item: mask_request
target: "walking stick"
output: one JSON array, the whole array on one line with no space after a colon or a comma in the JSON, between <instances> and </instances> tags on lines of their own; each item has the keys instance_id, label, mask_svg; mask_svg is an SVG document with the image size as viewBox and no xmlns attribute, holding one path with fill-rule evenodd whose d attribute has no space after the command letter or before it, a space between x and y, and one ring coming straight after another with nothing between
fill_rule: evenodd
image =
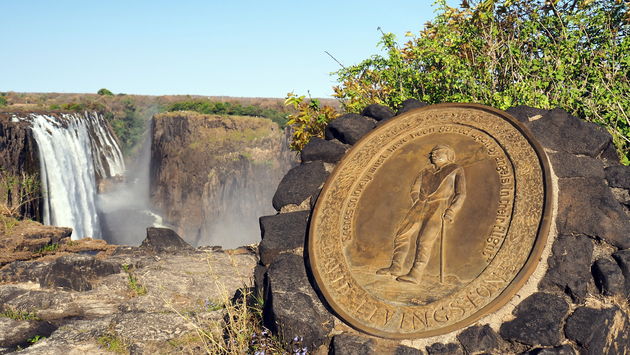
<instances>
[{"instance_id":1,"label":"walking stick","mask_svg":"<svg viewBox=\"0 0 630 355\"><path fill-rule=\"evenodd\" d=\"M445 265L445 255L444 236L445 226L444 217L442 217L441 229L440 234L440 283L444 283Z\"/></svg>"}]
</instances>

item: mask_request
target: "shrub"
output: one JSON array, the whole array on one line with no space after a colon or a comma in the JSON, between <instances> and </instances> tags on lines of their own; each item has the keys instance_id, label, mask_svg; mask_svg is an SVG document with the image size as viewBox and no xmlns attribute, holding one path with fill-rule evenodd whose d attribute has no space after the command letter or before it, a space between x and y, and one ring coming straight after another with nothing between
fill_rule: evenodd
<instances>
[{"instance_id":1,"label":"shrub","mask_svg":"<svg viewBox=\"0 0 630 355\"><path fill-rule=\"evenodd\" d=\"M309 142L312 137L324 138L324 130L329 122L339 115L332 107L326 105L322 106L319 100L310 98L306 101L304 96L298 96L293 93L288 93L284 104L291 106L298 112L288 116L289 119L287 123L293 128L292 139L290 146L291 150L300 151Z\"/></svg>"},{"instance_id":2,"label":"shrub","mask_svg":"<svg viewBox=\"0 0 630 355\"><path fill-rule=\"evenodd\" d=\"M528 105L545 109L560 107L581 118L601 124L610 132L625 164L629 164L630 134L630 101L626 98L630 89L630 48L628 12L629 3L615 0L594 1L590 0L489 0L463 1L459 8L448 7L445 0L439 0L437 16L417 35L407 33L408 41L400 46L392 33L383 33L380 44L387 53L373 56L356 65L345 67L336 73L340 85L334 88L336 96L347 111L358 112L369 104L378 103L395 107L409 97L430 103L451 102L470 102L486 104L502 109L518 105Z\"/></svg>"},{"instance_id":3,"label":"shrub","mask_svg":"<svg viewBox=\"0 0 630 355\"><path fill-rule=\"evenodd\" d=\"M110 123L116 135L119 139L121 144L121 148L125 154L130 152L130 151L139 141L146 126L146 121L138 114L136 104L130 99L124 99L123 104L122 113L116 114L109 112L105 112L105 117Z\"/></svg>"},{"instance_id":4,"label":"shrub","mask_svg":"<svg viewBox=\"0 0 630 355\"><path fill-rule=\"evenodd\" d=\"M7 105L8 103L6 98L4 96L0 96L0 107L8 106Z\"/></svg>"},{"instance_id":5,"label":"shrub","mask_svg":"<svg viewBox=\"0 0 630 355\"><path fill-rule=\"evenodd\" d=\"M114 94L109 90L105 88L103 88L97 91L98 96L99 95L104 96L114 96Z\"/></svg>"},{"instance_id":6,"label":"shrub","mask_svg":"<svg viewBox=\"0 0 630 355\"><path fill-rule=\"evenodd\" d=\"M32 211L29 207L32 203L41 198L41 188L39 174L29 174L22 172L19 174L13 174L0 167L0 216L15 218L32 217Z\"/></svg>"}]
</instances>

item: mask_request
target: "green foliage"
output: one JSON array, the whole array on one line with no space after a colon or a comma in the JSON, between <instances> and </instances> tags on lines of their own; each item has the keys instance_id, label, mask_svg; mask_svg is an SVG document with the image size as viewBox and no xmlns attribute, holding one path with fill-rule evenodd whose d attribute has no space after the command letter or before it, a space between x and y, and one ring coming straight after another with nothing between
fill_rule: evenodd
<instances>
[{"instance_id":1,"label":"green foliage","mask_svg":"<svg viewBox=\"0 0 630 355\"><path fill-rule=\"evenodd\" d=\"M0 215L0 221L2 224L1 223L0 227L2 227L2 233L10 233L13 229L13 228L19 224L19 222L16 218Z\"/></svg>"},{"instance_id":2,"label":"green foliage","mask_svg":"<svg viewBox=\"0 0 630 355\"><path fill-rule=\"evenodd\" d=\"M105 105L95 102L84 103L82 102L69 102L71 103L66 103L59 105L55 105L55 106L67 111L81 112L88 111L98 111L102 112L105 111Z\"/></svg>"},{"instance_id":3,"label":"green foliage","mask_svg":"<svg viewBox=\"0 0 630 355\"><path fill-rule=\"evenodd\" d=\"M109 90L105 88L101 88L103 89L98 90L97 94L103 96L114 96L114 94Z\"/></svg>"},{"instance_id":4,"label":"green foliage","mask_svg":"<svg viewBox=\"0 0 630 355\"><path fill-rule=\"evenodd\" d=\"M46 338L45 336L37 335L36 335L31 338L27 339L27 342L31 344L34 344L41 340L47 339Z\"/></svg>"},{"instance_id":5,"label":"green foliage","mask_svg":"<svg viewBox=\"0 0 630 355\"><path fill-rule=\"evenodd\" d=\"M8 103L6 98L4 96L0 96L0 107L8 106L7 105Z\"/></svg>"},{"instance_id":6,"label":"green foliage","mask_svg":"<svg viewBox=\"0 0 630 355\"><path fill-rule=\"evenodd\" d=\"M122 114L115 115L113 112L105 112L105 117L110 123L116 135L119 139L122 146L123 153L126 154L138 143L146 127L146 121L138 114L136 104L130 99L123 100Z\"/></svg>"},{"instance_id":7,"label":"green foliage","mask_svg":"<svg viewBox=\"0 0 630 355\"><path fill-rule=\"evenodd\" d=\"M140 284L137 278L132 272L132 267L129 265L125 264L123 265L122 266L123 270L127 273L128 279L128 286L134 296L139 296L146 295L148 291L146 287L145 286Z\"/></svg>"},{"instance_id":8,"label":"green foliage","mask_svg":"<svg viewBox=\"0 0 630 355\"><path fill-rule=\"evenodd\" d=\"M581 118L601 124L610 132L625 164L629 164L630 136L630 101L627 96L630 91L630 51L628 2L616 0L479 0L463 1L459 8L448 7L445 0L439 0L437 16L417 35L407 33L408 41L402 45L398 44L393 34L384 32L379 44L385 51L385 55L375 55L356 65L345 67L337 72L339 84L335 89L335 95L347 111L358 112L368 104L377 103L396 107L407 98L416 98L427 103L454 102L471 102L485 104L504 109L518 105L527 105L546 109L560 107Z\"/></svg>"},{"instance_id":9,"label":"green foliage","mask_svg":"<svg viewBox=\"0 0 630 355\"><path fill-rule=\"evenodd\" d=\"M110 334L106 334L97 338L97 342L108 350L115 353L122 354L128 354L129 352L127 344L120 338L115 335Z\"/></svg>"},{"instance_id":10,"label":"green foliage","mask_svg":"<svg viewBox=\"0 0 630 355\"><path fill-rule=\"evenodd\" d=\"M289 119L287 123L293 128L292 139L290 146L291 150L301 151L305 145L309 142L312 137L324 137L324 129L329 122L338 116L338 113L330 106L323 105L316 99L309 98L309 100L305 100L305 96L298 96L292 92L287 94L285 105L293 107L298 112L288 116Z\"/></svg>"},{"instance_id":11,"label":"green foliage","mask_svg":"<svg viewBox=\"0 0 630 355\"><path fill-rule=\"evenodd\" d=\"M27 208L31 203L39 199L41 191L39 174L29 174L22 172L18 175L10 173L0 166L0 216L4 216L14 218L21 218L25 216L30 216L31 211Z\"/></svg>"},{"instance_id":12,"label":"green foliage","mask_svg":"<svg viewBox=\"0 0 630 355\"><path fill-rule=\"evenodd\" d=\"M20 320L40 320L40 318L34 313L25 311L17 310L11 308L7 308L7 309L0 313L0 317L11 318L9 319Z\"/></svg>"},{"instance_id":13,"label":"green foliage","mask_svg":"<svg viewBox=\"0 0 630 355\"><path fill-rule=\"evenodd\" d=\"M286 127L287 121L286 115L282 112L275 110L252 105L243 105L227 102L217 102L209 100L191 100L187 101L177 102L167 106L165 110L169 112L178 111L192 111L204 114L237 115L243 116L262 117L270 119L278 124L282 128Z\"/></svg>"},{"instance_id":14,"label":"green foliage","mask_svg":"<svg viewBox=\"0 0 630 355\"><path fill-rule=\"evenodd\" d=\"M40 253L53 252L59 249L59 244L57 243L51 243L53 244L48 244L38 250L37 253Z\"/></svg>"}]
</instances>

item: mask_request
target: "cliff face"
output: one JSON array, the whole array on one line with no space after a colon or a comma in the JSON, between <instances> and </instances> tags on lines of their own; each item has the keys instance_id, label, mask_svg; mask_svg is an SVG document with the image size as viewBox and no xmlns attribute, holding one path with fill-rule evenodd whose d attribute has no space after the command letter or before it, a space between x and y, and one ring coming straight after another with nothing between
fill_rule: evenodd
<instances>
[{"instance_id":1,"label":"cliff face","mask_svg":"<svg viewBox=\"0 0 630 355\"><path fill-rule=\"evenodd\" d=\"M37 145L31 130L29 124L25 122L13 122L11 113L0 112L0 179L2 183L0 185L0 204L5 204L9 208L17 206L21 204L20 195L25 176L34 176L39 173L39 157ZM40 202L38 198L22 205L17 212L22 216L38 220L41 220ZM35 195L39 196L40 192L36 190ZM9 181L15 181L15 183L9 183Z\"/></svg>"},{"instance_id":2,"label":"cliff face","mask_svg":"<svg viewBox=\"0 0 630 355\"><path fill-rule=\"evenodd\" d=\"M192 245L219 245L231 247L258 241L258 217L273 211L269 202L281 177L290 168L292 153L287 150L284 133L270 120L251 117L204 115L188 112L175 112L153 116L152 130L150 187L152 204L162 213L165 223L170 224Z\"/></svg>"},{"instance_id":3,"label":"cliff face","mask_svg":"<svg viewBox=\"0 0 630 355\"><path fill-rule=\"evenodd\" d=\"M121 177L125 170L122 156L113 132L101 114L96 112L26 111L0 113L0 213L16 217L21 216L35 219L47 224L74 228L73 238L92 237L101 238L100 218L97 203L97 187L101 181L113 177Z\"/></svg>"}]
</instances>

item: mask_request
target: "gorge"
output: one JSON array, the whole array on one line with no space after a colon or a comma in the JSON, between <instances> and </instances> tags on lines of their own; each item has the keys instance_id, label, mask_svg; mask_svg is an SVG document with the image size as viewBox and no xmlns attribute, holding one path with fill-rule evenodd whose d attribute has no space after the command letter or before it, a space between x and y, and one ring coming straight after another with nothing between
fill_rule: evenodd
<instances>
[{"instance_id":1,"label":"gorge","mask_svg":"<svg viewBox=\"0 0 630 355\"><path fill-rule=\"evenodd\" d=\"M52 112L20 112L0 114L0 130L5 132L0 140L0 163L6 176L17 176L24 172L39 176L40 200L26 203L32 211L30 217L47 224L73 228L72 239L90 237L116 244L138 245L145 235L145 229L150 226L166 226L172 228L193 245L218 245L232 247L256 242L259 238L257 218L273 210L267 204L279 180L291 165L291 154L287 148L285 135L276 124L266 119L252 117L205 115L188 112L161 114L154 117L143 143L135 157L123 157L114 132L101 113Z\"/></svg>"}]
</instances>

